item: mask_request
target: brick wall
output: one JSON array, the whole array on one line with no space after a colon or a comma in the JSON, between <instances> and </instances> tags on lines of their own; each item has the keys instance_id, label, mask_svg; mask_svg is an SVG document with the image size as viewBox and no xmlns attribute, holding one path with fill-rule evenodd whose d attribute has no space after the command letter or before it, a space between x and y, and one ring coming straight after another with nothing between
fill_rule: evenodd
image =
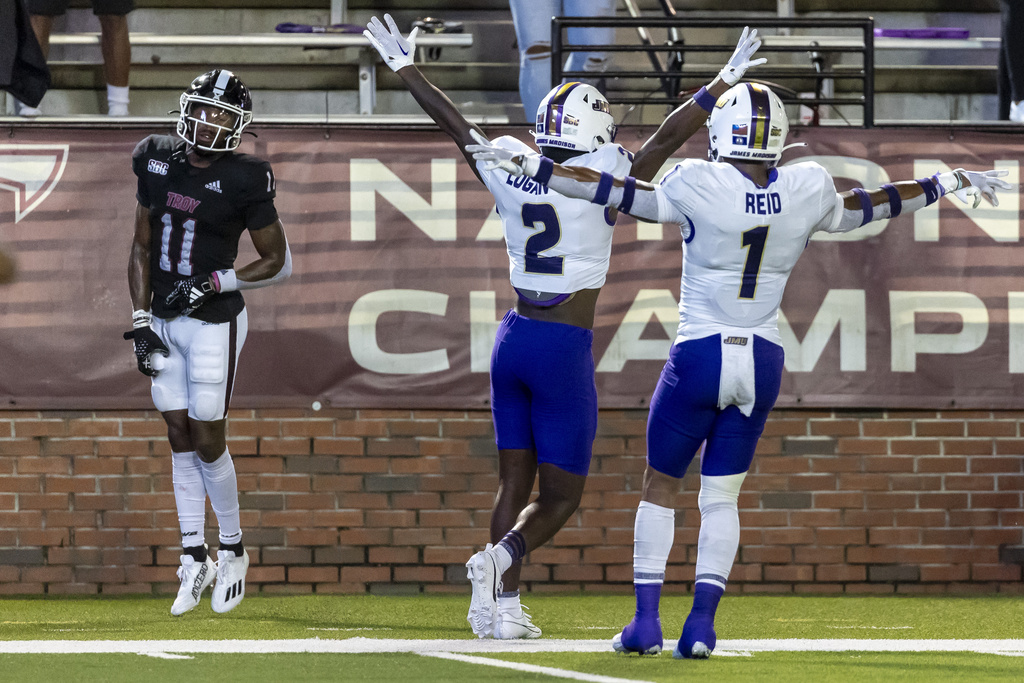
<instances>
[{"instance_id":1,"label":"brick wall","mask_svg":"<svg viewBox=\"0 0 1024 683\"><path fill-rule=\"evenodd\" d=\"M1024 557L1024 412L866 412L779 410L771 417L740 501L742 544L730 584L733 591L818 593L1021 592ZM265 593L466 591L464 560L485 542L496 480L496 459L489 413L473 411L232 411L228 432L241 492L242 522L253 563L248 581ZM61 593L164 593L174 590L179 541L171 484L169 451L160 417L156 412L46 412L0 411L0 592L10 594ZM602 411L590 479L579 512L548 546L534 552L522 575L531 590L630 591L633 519L644 466L646 411ZM678 498L676 544L668 570L669 590L687 590L693 577L697 531L696 477L691 471ZM208 539L217 539L213 513L208 510Z\"/></svg>"}]
</instances>

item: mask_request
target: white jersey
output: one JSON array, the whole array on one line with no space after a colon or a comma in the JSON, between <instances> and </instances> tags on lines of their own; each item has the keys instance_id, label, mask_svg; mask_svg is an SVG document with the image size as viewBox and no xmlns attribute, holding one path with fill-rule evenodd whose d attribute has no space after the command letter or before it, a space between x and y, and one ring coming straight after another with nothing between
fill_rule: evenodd
<instances>
[{"instance_id":1,"label":"white jersey","mask_svg":"<svg viewBox=\"0 0 1024 683\"><path fill-rule=\"evenodd\" d=\"M526 176L515 177L501 170L485 171L482 162L478 162L477 169L484 183L494 196L497 210L501 218L510 264L510 281L518 289L550 293L569 293L603 286L609 266L614 223L608 221L606 208L582 199L569 198L552 191ZM566 160L563 165L588 167L621 177L627 175L631 165L631 155L619 145L606 143L594 151ZM493 145L516 152L534 153L533 149L516 138L504 136L493 141Z\"/></svg>"},{"instance_id":2,"label":"white jersey","mask_svg":"<svg viewBox=\"0 0 1024 683\"><path fill-rule=\"evenodd\" d=\"M808 161L771 170L767 187L761 188L731 164L689 159L677 165L657 188L659 219L680 223L684 239L679 328L677 341L733 331L757 334L779 344L778 311L788 278L814 231L838 232L843 200L837 195L832 178L822 166Z\"/></svg>"}]
</instances>

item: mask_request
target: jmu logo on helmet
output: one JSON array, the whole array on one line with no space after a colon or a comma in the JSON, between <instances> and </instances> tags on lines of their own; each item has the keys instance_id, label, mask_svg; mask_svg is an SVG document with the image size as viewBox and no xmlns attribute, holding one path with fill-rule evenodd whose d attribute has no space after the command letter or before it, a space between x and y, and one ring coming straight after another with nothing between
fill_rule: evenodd
<instances>
[{"instance_id":1,"label":"jmu logo on helmet","mask_svg":"<svg viewBox=\"0 0 1024 683\"><path fill-rule=\"evenodd\" d=\"M0 144L0 189L11 191L14 196L14 223L19 222L41 204L50 194L56 186L63 174L69 154L69 145Z\"/></svg>"}]
</instances>

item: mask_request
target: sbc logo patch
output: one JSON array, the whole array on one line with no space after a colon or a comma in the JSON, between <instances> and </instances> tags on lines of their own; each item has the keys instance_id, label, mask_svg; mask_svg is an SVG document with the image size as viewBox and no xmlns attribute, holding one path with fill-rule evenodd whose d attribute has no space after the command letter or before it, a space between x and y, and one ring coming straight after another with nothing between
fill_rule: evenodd
<instances>
[{"instance_id":1,"label":"sbc logo patch","mask_svg":"<svg viewBox=\"0 0 1024 683\"><path fill-rule=\"evenodd\" d=\"M150 159L148 165L148 171L154 173L162 175L167 175L169 166L167 163Z\"/></svg>"}]
</instances>

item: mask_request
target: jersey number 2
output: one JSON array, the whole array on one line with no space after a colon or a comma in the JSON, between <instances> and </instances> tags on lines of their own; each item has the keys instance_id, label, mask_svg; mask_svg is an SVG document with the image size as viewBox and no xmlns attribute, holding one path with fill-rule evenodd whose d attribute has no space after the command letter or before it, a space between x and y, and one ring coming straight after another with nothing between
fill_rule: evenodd
<instances>
[{"instance_id":1,"label":"jersey number 2","mask_svg":"<svg viewBox=\"0 0 1024 683\"><path fill-rule=\"evenodd\" d=\"M188 219L182 225L183 232L178 260L176 266L177 274L184 276L192 276L193 266L191 262L191 255L194 244L196 220ZM161 270L168 272L175 270L170 257L170 249L174 227L172 214L166 213L161 218L163 226L161 237L161 247L159 263Z\"/></svg>"},{"instance_id":2,"label":"jersey number 2","mask_svg":"<svg viewBox=\"0 0 1024 683\"><path fill-rule=\"evenodd\" d=\"M769 225L761 225L746 231L742 235L742 244L744 248L749 248L743 271L742 282L739 294L739 299L754 299L759 274L764 253L764 248L769 229Z\"/></svg>"},{"instance_id":3,"label":"jersey number 2","mask_svg":"<svg viewBox=\"0 0 1024 683\"><path fill-rule=\"evenodd\" d=\"M560 226L557 214L553 206L549 204L527 204L522 205L521 214L523 225L529 228L541 224L544 229L534 234L525 243L525 273L562 275L563 271L563 257L542 256L541 253L555 246L560 240Z\"/></svg>"}]
</instances>

